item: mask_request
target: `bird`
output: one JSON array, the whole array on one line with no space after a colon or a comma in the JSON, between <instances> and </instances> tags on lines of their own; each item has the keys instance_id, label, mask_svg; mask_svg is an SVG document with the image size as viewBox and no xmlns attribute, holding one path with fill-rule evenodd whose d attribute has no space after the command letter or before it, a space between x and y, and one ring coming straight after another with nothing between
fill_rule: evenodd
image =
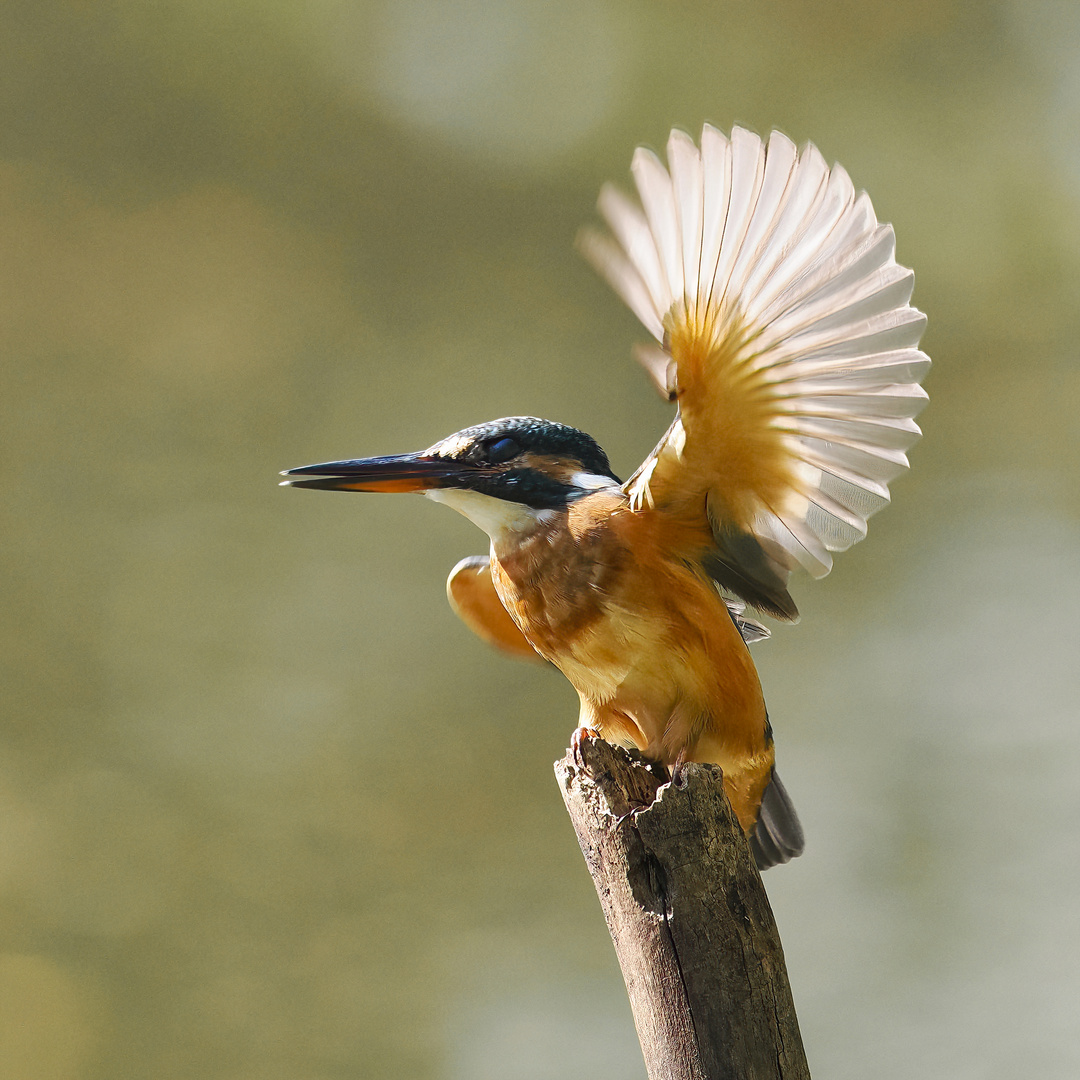
<instances>
[{"instance_id":1,"label":"bird","mask_svg":"<svg viewBox=\"0 0 1080 1080\"><path fill-rule=\"evenodd\" d=\"M914 419L928 399L921 385L931 360L917 347L927 319L910 304L914 273L896 262L893 226L878 222L869 197L809 142L801 150L781 131L762 137L739 126L726 134L706 123L699 141L677 128L667 141L666 159L640 146L631 160L637 199L605 184L597 206L607 228L588 227L577 245L652 336L634 353L676 415L654 449L624 483L595 439L572 427L530 416L511 416L467 427L416 453L328 462L287 470L285 485L322 490L421 493L460 512L489 534L489 554L461 560L446 583L451 606L474 633L515 657L547 661L561 671L580 695L580 712L573 745L596 735L634 747L675 774L691 761L720 765L723 787L760 870L787 861L804 850L804 829L777 771L772 727L749 645L771 633L746 608L784 622L798 619L788 580L800 568L819 578L831 570L832 555L866 536L867 518L890 502L888 484L908 467L907 451L922 434Z\"/></svg>"}]
</instances>

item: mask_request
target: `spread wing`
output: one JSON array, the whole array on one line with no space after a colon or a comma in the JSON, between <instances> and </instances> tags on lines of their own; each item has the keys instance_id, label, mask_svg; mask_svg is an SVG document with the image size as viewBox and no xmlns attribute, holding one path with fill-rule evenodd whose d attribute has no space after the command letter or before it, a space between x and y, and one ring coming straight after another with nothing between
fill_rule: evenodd
<instances>
[{"instance_id":1,"label":"spread wing","mask_svg":"<svg viewBox=\"0 0 1080 1080\"><path fill-rule=\"evenodd\" d=\"M888 485L908 464L905 452L921 434L913 419L927 400L920 383L931 361L916 348L926 317L909 305L914 275L895 261L892 226L879 224L866 193L857 194L842 167L829 168L813 144L799 152L787 137L774 131L767 141L736 127L730 138L706 125L699 148L685 132L673 131L668 144L668 169L646 149L638 149L631 166L641 204L606 186L598 204L612 235L589 231L580 238L584 252L657 340L638 355L663 394L678 404L678 415L658 445L626 485L633 507L697 519L711 531L713 547L705 561L716 580L755 606L790 619L798 614L786 590L789 573L800 565L817 578L831 570L831 551L844 550L866 534L866 519L889 501Z\"/></svg>"},{"instance_id":2,"label":"spread wing","mask_svg":"<svg viewBox=\"0 0 1080 1080\"><path fill-rule=\"evenodd\" d=\"M489 558L485 556L474 556L463 559L453 568L447 581L447 595L452 608L471 630L488 643L517 658L543 663L544 659L536 652L509 615L496 592L491 576Z\"/></svg>"}]
</instances>

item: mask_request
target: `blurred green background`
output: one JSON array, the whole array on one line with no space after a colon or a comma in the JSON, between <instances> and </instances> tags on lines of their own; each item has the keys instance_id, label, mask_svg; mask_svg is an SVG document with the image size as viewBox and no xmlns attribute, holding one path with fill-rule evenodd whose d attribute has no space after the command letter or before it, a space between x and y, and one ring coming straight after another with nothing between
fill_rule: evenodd
<instances>
[{"instance_id":1,"label":"blurred green background","mask_svg":"<svg viewBox=\"0 0 1080 1080\"><path fill-rule=\"evenodd\" d=\"M804 621L756 647L787 782L809 833L806 857L767 874L813 1071L832 1080L1080 1076L1080 497L1080 6L1068 0L758 0L213 0L3 0L0 4L0 311L4 685L0 756L0 1078L642 1080L645 1074L608 935L551 773L577 716L576 696L558 675L495 656L456 621L442 595L449 567L487 542L466 520L419 500L279 490L276 470L318 460L417 449L460 427L509 413L537 414L588 429L627 476L669 419L628 354L643 332L571 249L605 178L625 183L634 144L662 146L671 125L778 127L842 163L897 231L899 261L914 267L934 367L922 441L890 507L826 581L796 583Z\"/></svg>"}]
</instances>

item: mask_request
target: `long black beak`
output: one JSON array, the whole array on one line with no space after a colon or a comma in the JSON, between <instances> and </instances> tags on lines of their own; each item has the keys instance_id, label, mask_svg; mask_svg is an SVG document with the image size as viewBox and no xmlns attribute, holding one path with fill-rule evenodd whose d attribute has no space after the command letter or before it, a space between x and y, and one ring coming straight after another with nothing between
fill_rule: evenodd
<instances>
[{"instance_id":1,"label":"long black beak","mask_svg":"<svg viewBox=\"0 0 1080 1080\"><path fill-rule=\"evenodd\" d=\"M314 464L285 471L281 474L288 477L311 477L307 479L286 479L281 486L330 490L379 492L420 492L435 488L467 486L467 477L474 474L476 470L451 459L415 453L410 454Z\"/></svg>"}]
</instances>

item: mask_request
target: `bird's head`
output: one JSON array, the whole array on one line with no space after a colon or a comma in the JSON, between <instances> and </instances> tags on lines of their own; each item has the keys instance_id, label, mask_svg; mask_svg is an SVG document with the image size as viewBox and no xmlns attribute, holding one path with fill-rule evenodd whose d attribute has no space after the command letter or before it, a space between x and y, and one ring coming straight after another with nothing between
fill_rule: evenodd
<instances>
[{"instance_id":1,"label":"bird's head","mask_svg":"<svg viewBox=\"0 0 1080 1080\"><path fill-rule=\"evenodd\" d=\"M323 463L286 471L285 486L331 490L381 492L417 492L454 507L495 538L507 531L519 531L535 524L546 511L556 511L591 493L620 485L603 450L590 436L574 428L533 417L508 417L464 429L418 453Z\"/></svg>"}]
</instances>

